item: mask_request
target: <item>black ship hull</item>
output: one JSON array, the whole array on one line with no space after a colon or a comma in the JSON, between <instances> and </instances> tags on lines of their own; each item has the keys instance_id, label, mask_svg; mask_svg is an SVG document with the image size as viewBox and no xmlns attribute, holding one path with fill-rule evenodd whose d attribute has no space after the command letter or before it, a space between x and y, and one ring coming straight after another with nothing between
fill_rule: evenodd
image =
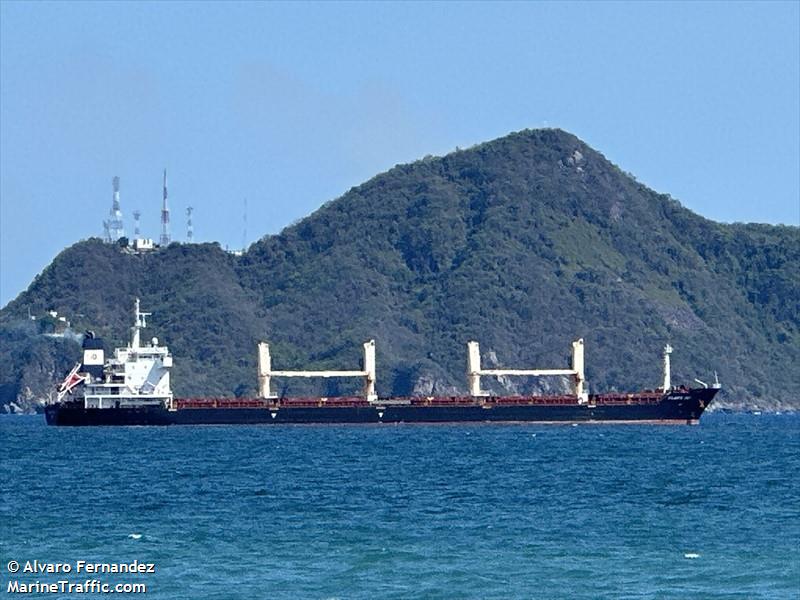
<instances>
[{"instance_id":1,"label":"black ship hull","mask_svg":"<svg viewBox=\"0 0 800 600\"><path fill-rule=\"evenodd\" d=\"M172 410L158 406L126 408L85 408L80 400L46 406L45 412L47 424L65 426L153 426L176 425L313 424L484 423L520 423L561 424L584 423L696 424L718 390L713 387L675 391L661 395L594 396L586 403L571 401L550 402L546 399L490 398L480 400L432 399L415 401L386 399L372 404L355 402L331 406L321 399L315 404L286 401L251 401L250 404L232 401L205 401L195 402Z\"/></svg>"}]
</instances>

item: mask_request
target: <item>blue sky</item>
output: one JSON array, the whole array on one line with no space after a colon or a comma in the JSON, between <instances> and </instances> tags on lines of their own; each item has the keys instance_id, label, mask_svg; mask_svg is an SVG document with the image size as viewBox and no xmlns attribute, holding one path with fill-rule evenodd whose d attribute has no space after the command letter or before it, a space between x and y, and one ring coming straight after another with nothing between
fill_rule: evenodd
<instances>
[{"instance_id":1,"label":"blue sky","mask_svg":"<svg viewBox=\"0 0 800 600\"><path fill-rule=\"evenodd\" d=\"M247 243L280 229L374 175L400 163L489 140L523 128L558 127L571 131L655 190L668 193L696 212L717 220L799 224L800 201L800 3L343 3L26 3L0 2L0 305L12 300L61 249L80 239L99 235L111 202L111 177L120 175L123 214L131 231L133 209L141 209L144 234L157 238L162 168L169 170L173 239L185 239L185 207L194 206L195 239L242 247L244 198L248 206Z\"/></svg>"}]
</instances>

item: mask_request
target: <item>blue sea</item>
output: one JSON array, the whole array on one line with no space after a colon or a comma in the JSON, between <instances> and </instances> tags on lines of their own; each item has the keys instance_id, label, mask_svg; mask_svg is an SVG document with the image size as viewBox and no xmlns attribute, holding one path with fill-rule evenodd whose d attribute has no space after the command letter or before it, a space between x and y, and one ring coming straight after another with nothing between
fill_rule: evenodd
<instances>
[{"instance_id":1,"label":"blue sea","mask_svg":"<svg viewBox=\"0 0 800 600\"><path fill-rule=\"evenodd\" d=\"M145 583L148 593L121 596L155 599L282 599L467 598L800 599L800 416L708 414L698 426L528 426L524 425L171 427L167 428L47 428L42 417L0 417L2 464L0 515L0 579L4 595L10 582L100 581ZM76 562L128 563L153 563L155 573L117 575L76 573ZM68 563L69 574L9 574L8 562ZM32 594L42 598L102 597L91 593Z\"/></svg>"}]
</instances>

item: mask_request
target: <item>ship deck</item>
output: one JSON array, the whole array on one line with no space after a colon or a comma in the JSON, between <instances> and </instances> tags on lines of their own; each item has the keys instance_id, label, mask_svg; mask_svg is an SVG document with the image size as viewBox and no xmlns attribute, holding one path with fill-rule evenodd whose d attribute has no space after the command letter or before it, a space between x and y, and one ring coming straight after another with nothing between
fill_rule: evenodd
<instances>
[{"instance_id":1,"label":"ship deck","mask_svg":"<svg viewBox=\"0 0 800 600\"><path fill-rule=\"evenodd\" d=\"M247 409L294 408L362 408L381 406L431 406L454 407L477 406L572 406L581 405L576 396L570 395L556 396L490 396L477 398L469 396L403 397L380 398L372 403L361 397L299 397L272 399L246 398L175 398L174 407L180 410L187 409L231 408ZM663 392L650 391L628 394L617 393L590 396L587 404L609 406L658 404L664 396Z\"/></svg>"}]
</instances>

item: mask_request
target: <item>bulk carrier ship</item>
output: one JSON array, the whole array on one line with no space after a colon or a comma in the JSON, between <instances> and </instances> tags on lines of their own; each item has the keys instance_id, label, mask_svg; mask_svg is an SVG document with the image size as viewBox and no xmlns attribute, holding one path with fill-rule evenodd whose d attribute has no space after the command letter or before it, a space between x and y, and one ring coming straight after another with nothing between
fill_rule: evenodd
<instances>
[{"instance_id":1,"label":"bulk carrier ship","mask_svg":"<svg viewBox=\"0 0 800 600\"><path fill-rule=\"evenodd\" d=\"M365 343L363 369L347 371L302 371L272 370L268 343L258 344L258 371L259 395L255 398L174 398L169 377L174 362L167 347L160 345L157 337L143 344L140 336L150 313L142 312L136 298L131 340L127 347L115 349L113 357L105 358L103 341L87 331L83 344L83 358L69 373L59 388L57 400L44 408L47 424L65 426L244 424L343 424L496 422L561 423L637 423L698 424L701 415L720 389L719 381L710 386L698 380L700 388L672 387L670 377L670 345L664 348L664 381L660 389L629 393L587 394L584 372L584 340L573 341L571 367L567 369L481 369L479 343L472 341L467 344L467 374L469 395L461 396L380 397L376 393L375 340ZM350 397L284 398L271 394L271 380L275 377L355 377L364 380L363 395ZM566 395L527 396L494 396L480 388L483 376L566 376L572 379L574 393Z\"/></svg>"}]
</instances>

